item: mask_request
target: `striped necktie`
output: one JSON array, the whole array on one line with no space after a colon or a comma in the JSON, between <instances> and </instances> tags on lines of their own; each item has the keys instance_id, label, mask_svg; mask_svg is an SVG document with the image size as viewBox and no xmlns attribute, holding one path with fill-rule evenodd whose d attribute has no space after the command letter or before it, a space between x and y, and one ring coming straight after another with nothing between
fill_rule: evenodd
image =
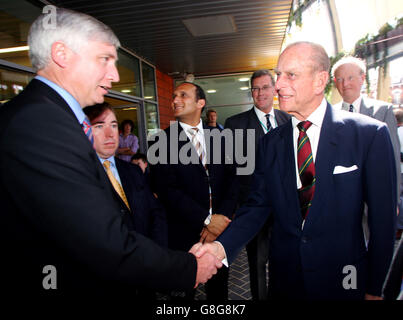
<instances>
[{"instance_id":1,"label":"striped necktie","mask_svg":"<svg viewBox=\"0 0 403 320\"><path fill-rule=\"evenodd\" d=\"M354 108L352 104L350 104L349 108L349 112L354 112Z\"/></svg>"},{"instance_id":2,"label":"striped necktie","mask_svg":"<svg viewBox=\"0 0 403 320\"><path fill-rule=\"evenodd\" d=\"M302 185L300 189L298 190L301 210L302 217L305 219L307 215L313 199L315 188L315 166L313 160L312 152L310 142L306 132L312 124L310 121L301 121L297 126L300 131L298 139L297 157L298 163L298 170Z\"/></svg>"},{"instance_id":3,"label":"striped necktie","mask_svg":"<svg viewBox=\"0 0 403 320\"><path fill-rule=\"evenodd\" d=\"M209 173L206 164L206 155L202 145L199 138L197 138L197 134L199 130L197 127L193 127L188 129L189 134L190 132L191 137L191 141L194 146L201 161L206 172L207 176L209 176ZM209 184L209 191L210 205L209 203L210 209L210 215L212 212L212 193L210 183Z\"/></svg>"},{"instance_id":4,"label":"striped necktie","mask_svg":"<svg viewBox=\"0 0 403 320\"><path fill-rule=\"evenodd\" d=\"M272 129L271 123L270 120L270 114L266 114L265 117L266 117L267 125L267 129L266 133L270 132Z\"/></svg>"},{"instance_id":5,"label":"striped necktie","mask_svg":"<svg viewBox=\"0 0 403 320\"><path fill-rule=\"evenodd\" d=\"M82 124L82 129L83 127L84 132L88 138L92 145L94 145L94 140L93 136L90 122L88 118L89 117L85 117Z\"/></svg>"},{"instance_id":6,"label":"striped necktie","mask_svg":"<svg viewBox=\"0 0 403 320\"><path fill-rule=\"evenodd\" d=\"M115 190L119 195L129 209L130 209L130 207L126 196L122 186L121 185L118 180L114 176L110 166L111 165L110 161L106 160L103 162L103 166L105 167L107 175Z\"/></svg>"},{"instance_id":7,"label":"striped necktie","mask_svg":"<svg viewBox=\"0 0 403 320\"><path fill-rule=\"evenodd\" d=\"M199 157L203 165L206 169L207 171L206 164L206 155L200 140L197 136L199 129L196 127L191 127L193 128L189 128L188 131L190 133L191 137L191 141L194 146Z\"/></svg>"}]
</instances>

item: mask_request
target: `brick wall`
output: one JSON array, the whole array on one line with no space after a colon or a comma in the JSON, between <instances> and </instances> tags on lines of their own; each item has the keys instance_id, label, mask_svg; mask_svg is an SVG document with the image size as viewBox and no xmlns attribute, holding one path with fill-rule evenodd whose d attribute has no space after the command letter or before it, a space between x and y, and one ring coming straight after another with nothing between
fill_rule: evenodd
<instances>
[{"instance_id":1,"label":"brick wall","mask_svg":"<svg viewBox=\"0 0 403 320\"><path fill-rule=\"evenodd\" d=\"M169 126L169 122L175 120L173 113L171 109L171 103L173 92L174 87L174 83L173 78L161 72L157 68L156 73L157 77L157 81L158 99L159 105L160 125L161 129L165 129Z\"/></svg>"}]
</instances>

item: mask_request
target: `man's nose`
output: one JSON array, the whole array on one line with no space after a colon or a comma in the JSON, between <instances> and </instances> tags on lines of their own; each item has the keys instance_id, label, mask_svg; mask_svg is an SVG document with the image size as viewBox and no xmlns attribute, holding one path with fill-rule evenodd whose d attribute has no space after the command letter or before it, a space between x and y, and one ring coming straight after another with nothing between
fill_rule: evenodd
<instances>
[{"instance_id":1,"label":"man's nose","mask_svg":"<svg viewBox=\"0 0 403 320\"><path fill-rule=\"evenodd\" d=\"M108 76L108 79L112 82L119 82L120 79L119 74L117 68L115 64L113 64L110 69Z\"/></svg>"}]
</instances>

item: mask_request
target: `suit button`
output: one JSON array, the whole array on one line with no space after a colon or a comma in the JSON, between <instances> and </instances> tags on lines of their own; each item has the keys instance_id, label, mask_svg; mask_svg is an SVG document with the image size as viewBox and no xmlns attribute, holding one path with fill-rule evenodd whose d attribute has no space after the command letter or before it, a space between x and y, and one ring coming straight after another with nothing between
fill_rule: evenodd
<instances>
[{"instance_id":1,"label":"suit button","mask_svg":"<svg viewBox=\"0 0 403 320\"><path fill-rule=\"evenodd\" d=\"M307 243L309 240L309 238L304 236L301 238L302 243Z\"/></svg>"},{"instance_id":2,"label":"suit button","mask_svg":"<svg viewBox=\"0 0 403 320\"><path fill-rule=\"evenodd\" d=\"M120 209L121 214L125 214L126 212L126 210L124 209Z\"/></svg>"}]
</instances>

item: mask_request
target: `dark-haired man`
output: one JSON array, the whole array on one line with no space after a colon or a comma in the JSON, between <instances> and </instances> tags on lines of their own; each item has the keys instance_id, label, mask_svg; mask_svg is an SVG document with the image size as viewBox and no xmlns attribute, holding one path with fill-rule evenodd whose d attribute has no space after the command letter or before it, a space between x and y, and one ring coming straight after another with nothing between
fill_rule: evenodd
<instances>
[{"instance_id":1,"label":"dark-haired man","mask_svg":"<svg viewBox=\"0 0 403 320\"><path fill-rule=\"evenodd\" d=\"M150 174L154 190L167 211L168 231L168 247L174 249L188 251L195 242L211 242L225 229L230 222L235 208L238 187L235 181L235 168L231 165L224 164L223 146L214 146L207 132L208 127L204 126L201 120L201 113L206 103L206 99L203 89L194 83L184 83L175 88L171 105L177 121L161 133L166 136L167 148L166 156L168 163L159 163L151 166ZM207 300L222 300L227 299L228 268L222 268L206 285ZM184 164L184 156L192 154L197 154L194 162ZM214 151L221 152L221 163L213 163ZM193 298L194 291L186 293L188 298ZM152 165L152 159L149 149L148 159ZM217 128L210 131L221 133ZM177 142L177 148L173 145ZM176 164L173 159L177 159Z\"/></svg>"}]
</instances>

